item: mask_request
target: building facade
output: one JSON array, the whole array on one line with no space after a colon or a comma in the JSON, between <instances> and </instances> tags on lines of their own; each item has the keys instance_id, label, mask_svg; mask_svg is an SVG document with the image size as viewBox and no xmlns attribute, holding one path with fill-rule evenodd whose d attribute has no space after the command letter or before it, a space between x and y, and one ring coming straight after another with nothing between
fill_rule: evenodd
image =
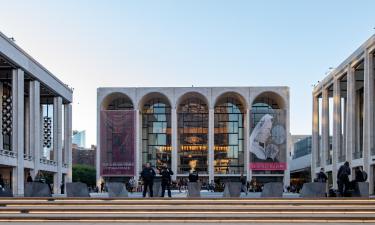
<instances>
[{"instance_id":1,"label":"building facade","mask_svg":"<svg viewBox=\"0 0 375 225\"><path fill-rule=\"evenodd\" d=\"M280 181L289 184L289 171L287 166L289 157L289 88L284 87L161 87L153 88L97 88L97 138L98 142L97 153L97 181L105 180L126 179L133 176L138 178L144 164L148 162L157 168L165 162L174 172L174 179L188 176L189 171L193 168L198 171L203 182L214 180L232 178L236 179L243 173L249 181L253 176L257 178L259 182Z\"/></svg>"},{"instance_id":2,"label":"building facade","mask_svg":"<svg viewBox=\"0 0 375 225\"><path fill-rule=\"evenodd\" d=\"M78 147L85 148L86 146L86 132L85 130L81 131L77 131L75 130L73 131L72 144L74 144L78 146Z\"/></svg>"},{"instance_id":3,"label":"building facade","mask_svg":"<svg viewBox=\"0 0 375 225\"><path fill-rule=\"evenodd\" d=\"M325 168L326 171L332 174L332 185L337 188L337 172L340 166L347 160L353 170L357 167L361 167L369 174L370 193L374 193L374 172L375 166L374 129L374 66L375 36L372 36L315 87L313 93L313 120L312 141L313 145L312 164L312 174L316 174L320 168Z\"/></svg>"},{"instance_id":4,"label":"building facade","mask_svg":"<svg viewBox=\"0 0 375 225\"><path fill-rule=\"evenodd\" d=\"M54 193L60 193L60 182L71 181L71 161L72 97L72 90L25 52L4 34L0 33L0 110L1 116L0 125L1 129L0 136L0 173L5 183L5 187L10 188L15 196L22 196L24 192L24 185L29 172L34 179L39 171L53 180Z\"/></svg>"},{"instance_id":5,"label":"building facade","mask_svg":"<svg viewBox=\"0 0 375 225\"><path fill-rule=\"evenodd\" d=\"M290 166L291 185L293 185L298 189L296 190L301 190L304 183L310 182L311 178L311 162L312 140L312 135L292 135L292 152Z\"/></svg>"},{"instance_id":6,"label":"building facade","mask_svg":"<svg viewBox=\"0 0 375 225\"><path fill-rule=\"evenodd\" d=\"M85 165L93 167L96 167L96 146L92 144L90 148L83 148L73 144L72 147L72 165Z\"/></svg>"}]
</instances>

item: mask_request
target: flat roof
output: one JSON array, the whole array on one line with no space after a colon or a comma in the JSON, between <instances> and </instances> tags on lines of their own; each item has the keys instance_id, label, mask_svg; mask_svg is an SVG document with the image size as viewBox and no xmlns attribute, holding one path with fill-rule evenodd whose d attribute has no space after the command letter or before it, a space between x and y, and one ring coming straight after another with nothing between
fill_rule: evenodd
<instances>
[{"instance_id":1,"label":"flat roof","mask_svg":"<svg viewBox=\"0 0 375 225\"><path fill-rule=\"evenodd\" d=\"M33 78L41 82L45 86L49 88L53 92L54 92L69 102L72 102L73 98L73 90L55 76L21 48L11 40L4 34L0 31L0 52L1 56L5 59L10 61L14 65L22 69L29 75Z\"/></svg>"}]
</instances>

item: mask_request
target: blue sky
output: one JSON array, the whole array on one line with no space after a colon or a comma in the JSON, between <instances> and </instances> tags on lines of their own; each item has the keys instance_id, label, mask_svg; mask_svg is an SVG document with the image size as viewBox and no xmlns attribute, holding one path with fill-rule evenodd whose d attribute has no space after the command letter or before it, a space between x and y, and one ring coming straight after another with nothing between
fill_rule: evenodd
<instances>
[{"instance_id":1,"label":"blue sky","mask_svg":"<svg viewBox=\"0 0 375 225\"><path fill-rule=\"evenodd\" d=\"M7 35L16 39L16 43L24 49L63 81L75 89L74 96L73 129L86 130L88 144L96 144L96 88L102 86L248 86L285 85L291 87L291 134L304 134L311 133L311 97L312 85L323 78L329 67L335 67L340 63L375 32L375 1L325 1L321 0L309 1L266 0L262 1L211 1L207 0L173 1L143 0L125 1L53 1L1 1L2 9L0 15L0 31Z\"/></svg>"}]
</instances>

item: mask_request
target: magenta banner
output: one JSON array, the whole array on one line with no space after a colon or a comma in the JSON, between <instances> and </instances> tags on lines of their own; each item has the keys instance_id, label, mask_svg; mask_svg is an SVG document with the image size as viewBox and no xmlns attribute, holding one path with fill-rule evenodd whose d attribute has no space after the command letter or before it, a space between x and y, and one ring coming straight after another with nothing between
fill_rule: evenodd
<instances>
[{"instance_id":1,"label":"magenta banner","mask_svg":"<svg viewBox=\"0 0 375 225\"><path fill-rule=\"evenodd\" d=\"M100 167L100 172L101 176L135 176L135 110L102 110L100 117L100 160L101 158Z\"/></svg>"},{"instance_id":2,"label":"magenta banner","mask_svg":"<svg viewBox=\"0 0 375 225\"><path fill-rule=\"evenodd\" d=\"M263 162L255 162L250 164L250 169L256 171L263 171L261 170L267 171L271 171L286 170L287 168L287 163L283 163L267 162L261 163Z\"/></svg>"}]
</instances>

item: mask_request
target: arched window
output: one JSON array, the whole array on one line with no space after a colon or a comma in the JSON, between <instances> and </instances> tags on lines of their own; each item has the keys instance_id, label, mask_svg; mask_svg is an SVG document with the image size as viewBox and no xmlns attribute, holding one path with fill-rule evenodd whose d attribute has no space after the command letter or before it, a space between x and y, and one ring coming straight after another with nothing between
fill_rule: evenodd
<instances>
[{"instance_id":1,"label":"arched window","mask_svg":"<svg viewBox=\"0 0 375 225\"><path fill-rule=\"evenodd\" d=\"M193 167L200 173L207 173L208 151L208 106L200 97L191 97L186 99L179 104L178 111L178 170L179 174L186 173Z\"/></svg>"},{"instance_id":2,"label":"arched window","mask_svg":"<svg viewBox=\"0 0 375 225\"><path fill-rule=\"evenodd\" d=\"M153 98L145 103L142 110L142 160L143 164L149 162L152 166L160 167L163 163L167 164L170 169L171 165L171 107L167 101L163 99L159 98Z\"/></svg>"},{"instance_id":3,"label":"arched window","mask_svg":"<svg viewBox=\"0 0 375 225\"><path fill-rule=\"evenodd\" d=\"M214 168L215 174L241 174L244 170L244 107L238 99L233 97L222 97L215 106L214 123Z\"/></svg>"}]
</instances>

